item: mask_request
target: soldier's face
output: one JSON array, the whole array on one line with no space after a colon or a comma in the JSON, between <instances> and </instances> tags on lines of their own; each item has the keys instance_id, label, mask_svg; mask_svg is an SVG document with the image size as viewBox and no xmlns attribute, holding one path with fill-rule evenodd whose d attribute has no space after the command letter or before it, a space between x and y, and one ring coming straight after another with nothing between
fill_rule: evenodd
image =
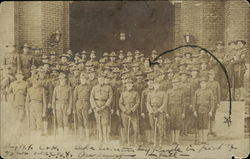
<instances>
[{"instance_id":1,"label":"soldier's face","mask_svg":"<svg viewBox=\"0 0 250 159\"><path fill-rule=\"evenodd\" d=\"M116 57L110 57L111 62L112 61L115 61L116 59Z\"/></svg>"},{"instance_id":2,"label":"soldier's face","mask_svg":"<svg viewBox=\"0 0 250 159\"><path fill-rule=\"evenodd\" d=\"M144 62L144 66L148 67L150 65L149 60L146 59Z\"/></svg>"},{"instance_id":3,"label":"soldier's face","mask_svg":"<svg viewBox=\"0 0 250 159\"><path fill-rule=\"evenodd\" d=\"M119 56L119 59L124 59L124 57L121 53Z\"/></svg>"},{"instance_id":4,"label":"soldier's face","mask_svg":"<svg viewBox=\"0 0 250 159\"><path fill-rule=\"evenodd\" d=\"M110 79L106 78L104 78L104 83L106 84L110 84Z\"/></svg>"},{"instance_id":5,"label":"soldier's face","mask_svg":"<svg viewBox=\"0 0 250 159\"><path fill-rule=\"evenodd\" d=\"M158 83L154 83L153 86L155 90L159 89L160 88L160 84L157 82Z\"/></svg>"},{"instance_id":6,"label":"soldier's face","mask_svg":"<svg viewBox=\"0 0 250 159\"><path fill-rule=\"evenodd\" d=\"M217 47L217 49L223 49L223 45L219 44L215 47Z\"/></svg>"},{"instance_id":7,"label":"soldier's face","mask_svg":"<svg viewBox=\"0 0 250 159\"><path fill-rule=\"evenodd\" d=\"M131 83L127 83L126 86L127 90L131 90L133 88L133 84Z\"/></svg>"},{"instance_id":8,"label":"soldier's face","mask_svg":"<svg viewBox=\"0 0 250 159\"><path fill-rule=\"evenodd\" d=\"M232 43L228 46L232 49L236 48L236 44L234 43Z\"/></svg>"},{"instance_id":9,"label":"soldier's face","mask_svg":"<svg viewBox=\"0 0 250 159\"><path fill-rule=\"evenodd\" d=\"M51 59L55 59L57 57L55 55L51 55Z\"/></svg>"},{"instance_id":10,"label":"soldier's face","mask_svg":"<svg viewBox=\"0 0 250 159\"><path fill-rule=\"evenodd\" d=\"M81 55L82 59L85 59L87 57L85 56L87 55L83 54Z\"/></svg>"},{"instance_id":11,"label":"soldier's face","mask_svg":"<svg viewBox=\"0 0 250 159\"><path fill-rule=\"evenodd\" d=\"M238 42L237 44L237 48L242 48L244 46L242 42Z\"/></svg>"},{"instance_id":12,"label":"soldier's face","mask_svg":"<svg viewBox=\"0 0 250 159\"><path fill-rule=\"evenodd\" d=\"M104 84L104 78L102 77L98 77L98 80L99 84Z\"/></svg>"},{"instance_id":13,"label":"soldier's face","mask_svg":"<svg viewBox=\"0 0 250 159\"><path fill-rule=\"evenodd\" d=\"M201 89L206 89L207 84L205 84L207 83L203 81L199 84L201 85Z\"/></svg>"},{"instance_id":14,"label":"soldier's face","mask_svg":"<svg viewBox=\"0 0 250 159\"><path fill-rule=\"evenodd\" d=\"M96 57L96 55L95 54L91 54L90 57L91 59L95 59Z\"/></svg>"},{"instance_id":15,"label":"soldier's face","mask_svg":"<svg viewBox=\"0 0 250 159\"><path fill-rule=\"evenodd\" d=\"M42 62L44 63L48 63L50 61L47 59L43 59Z\"/></svg>"},{"instance_id":16,"label":"soldier's face","mask_svg":"<svg viewBox=\"0 0 250 159\"><path fill-rule=\"evenodd\" d=\"M18 75L16 76L17 80L18 81L24 80L22 79L25 78L21 75Z\"/></svg>"},{"instance_id":17,"label":"soldier's face","mask_svg":"<svg viewBox=\"0 0 250 159\"><path fill-rule=\"evenodd\" d=\"M150 89L154 88L153 83L152 79L151 81L150 79L147 83L149 89L150 87Z\"/></svg>"},{"instance_id":18,"label":"soldier's face","mask_svg":"<svg viewBox=\"0 0 250 159\"><path fill-rule=\"evenodd\" d=\"M87 82L86 78L82 78L80 79L81 83L82 84L86 84Z\"/></svg>"},{"instance_id":19,"label":"soldier's face","mask_svg":"<svg viewBox=\"0 0 250 159\"><path fill-rule=\"evenodd\" d=\"M152 54L152 58L154 59L158 56L156 54Z\"/></svg>"},{"instance_id":20,"label":"soldier's face","mask_svg":"<svg viewBox=\"0 0 250 159\"><path fill-rule=\"evenodd\" d=\"M178 82L174 82L176 83L173 83L173 87L174 89L178 88L179 83Z\"/></svg>"},{"instance_id":21,"label":"soldier's face","mask_svg":"<svg viewBox=\"0 0 250 159\"><path fill-rule=\"evenodd\" d=\"M191 73L192 77L197 77L198 72L196 71L192 71Z\"/></svg>"},{"instance_id":22,"label":"soldier's face","mask_svg":"<svg viewBox=\"0 0 250 159\"><path fill-rule=\"evenodd\" d=\"M182 81L186 81L187 77L186 74L182 74L181 79L182 77Z\"/></svg>"},{"instance_id":23,"label":"soldier's face","mask_svg":"<svg viewBox=\"0 0 250 159\"><path fill-rule=\"evenodd\" d=\"M75 70L74 73L75 76L77 76L81 73L77 70Z\"/></svg>"},{"instance_id":24,"label":"soldier's face","mask_svg":"<svg viewBox=\"0 0 250 159\"><path fill-rule=\"evenodd\" d=\"M61 57L61 62L64 63L68 61L69 60L65 57Z\"/></svg>"},{"instance_id":25,"label":"soldier's face","mask_svg":"<svg viewBox=\"0 0 250 159\"><path fill-rule=\"evenodd\" d=\"M24 48L23 51L23 53L28 53L29 51L29 49L28 48Z\"/></svg>"},{"instance_id":26,"label":"soldier's face","mask_svg":"<svg viewBox=\"0 0 250 159\"><path fill-rule=\"evenodd\" d=\"M207 68L207 64L206 63L202 63L201 66L202 69L206 69Z\"/></svg>"},{"instance_id":27,"label":"soldier's face","mask_svg":"<svg viewBox=\"0 0 250 159\"><path fill-rule=\"evenodd\" d=\"M168 72L168 77L171 78L175 75L171 72L169 74Z\"/></svg>"},{"instance_id":28,"label":"soldier's face","mask_svg":"<svg viewBox=\"0 0 250 159\"><path fill-rule=\"evenodd\" d=\"M65 78L61 78L60 80L59 78L59 81L61 85L65 85L66 83L66 79Z\"/></svg>"},{"instance_id":29,"label":"soldier's face","mask_svg":"<svg viewBox=\"0 0 250 159\"><path fill-rule=\"evenodd\" d=\"M214 80L215 76L214 74L210 74L209 77L210 80Z\"/></svg>"}]
</instances>

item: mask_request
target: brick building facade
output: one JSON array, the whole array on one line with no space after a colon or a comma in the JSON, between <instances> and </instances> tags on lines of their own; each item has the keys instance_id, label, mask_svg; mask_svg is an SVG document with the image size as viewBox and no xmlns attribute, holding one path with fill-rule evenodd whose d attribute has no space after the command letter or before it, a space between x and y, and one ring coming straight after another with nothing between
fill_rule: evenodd
<instances>
[{"instance_id":1,"label":"brick building facade","mask_svg":"<svg viewBox=\"0 0 250 159\"><path fill-rule=\"evenodd\" d=\"M194 1L190 0L184 1L176 1L170 1L174 8L175 17L174 34L174 41L175 47L184 43L183 35L188 31L194 38L194 43L203 47L210 48L214 46L214 42L221 40L226 43L232 40L241 39L247 41L248 45L250 42L250 15L249 4L244 0L221 0L199 1ZM15 42L19 48L25 43L28 43L33 46L48 47L48 41L51 34L56 30L60 30L62 37L59 46L58 51L63 52L70 48L70 5L76 2L70 2L56 1L52 2L46 1L40 1L30 2L5 2L1 3L0 18L1 25L0 32L0 49L3 53L5 44L9 42Z\"/></svg>"}]
</instances>

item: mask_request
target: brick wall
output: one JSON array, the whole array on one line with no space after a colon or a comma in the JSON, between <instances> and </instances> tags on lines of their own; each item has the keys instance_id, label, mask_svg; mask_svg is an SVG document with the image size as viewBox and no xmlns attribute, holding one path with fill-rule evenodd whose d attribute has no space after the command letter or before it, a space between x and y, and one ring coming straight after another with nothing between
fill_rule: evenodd
<instances>
[{"instance_id":1,"label":"brick wall","mask_svg":"<svg viewBox=\"0 0 250 159\"><path fill-rule=\"evenodd\" d=\"M175 43L174 41L175 47L179 45L181 42L182 44L183 39L181 33L181 3L176 3L174 4L175 6L175 22L174 26L175 25L174 29L174 33L175 37L174 36L175 41Z\"/></svg>"},{"instance_id":2,"label":"brick wall","mask_svg":"<svg viewBox=\"0 0 250 159\"><path fill-rule=\"evenodd\" d=\"M14 2L17 3L17 6L16 6L18 22L16 25L18 25L18 27L17 36L19 43L20 48L25 43L27 43L32 46L37 45L42 45L42 40L41 36L42 32L41 25L42 27L42 20L41 22L42 17L41 6L42 5L41 1L32 1L34 2L28 1L23 1L21 2Z\"/></svg>"},{"instance_id":3,"label":"brick wall","mask_svg":"<svg viewBox=\"0 0 250 159\"><path fill-rule=\"evenodd\" d=\"M246 41L249 46L250 44L250 10L248 2L245 0L232 0L230 1L226 1L225 4L225 41L228 42L234 40L241 39Z\"/></svg>"},{"instance_id":4,"label":"brick wall","mask_svg":"<svg viewBox=\"0 0 250 159\"><path fill-rule=\"evenodd\" d=\"M42 4L42 32L43 46L47 48L49 43L50 36L57 30L61 31L61 40L56 51L58 54L62 54L64 52L69 49L69 4L68 2L58 1L43 1Z\"/></svg>"},{"instance_id":5,"label":"brick wall","mask_svg":"<svg viewBox=\"0 0 250 159\"><path fill-rule=\"evenodd\" d=\"M224 18L225 20L224 13L225 9L224 8L224 1L222 0L211 0L202 3L202 20L201 37L201 41L200 45L206 48L209 48L214 47L215 43L218 41L224 41Z\"/></svg>"},{"instance_id":6,"label":"brick wall","mask_svg":"<svg viewBox=\"0 0 250 159\"><path fill-rule=\"evenodd\" d=\"M2 55L3 55L6 50L5 46L10 42L15 43L15 25L14 19L15 21L14 14L14 2L9 2L5 1L7 2L2 2L0 6L0 25L1 23L0 32L0 53L1 51L0 57L0 59Z\"/></svg>"}]
</instances>

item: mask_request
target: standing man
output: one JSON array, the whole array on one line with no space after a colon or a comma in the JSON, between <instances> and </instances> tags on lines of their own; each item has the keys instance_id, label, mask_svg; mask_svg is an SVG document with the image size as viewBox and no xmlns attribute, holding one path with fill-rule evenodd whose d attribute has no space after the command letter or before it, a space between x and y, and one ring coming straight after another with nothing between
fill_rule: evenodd
<instances>
[{"instance_id":1,"label":"standing man","mask_svg":"<svg viewBox=\"0 0 250 159\"><path fill-rule=\"evenodd\" d=\"M73 102L74 102L73 113L76 113L78 121L78 126L79 134L82 135L84 134L84 129L85 131L85 133L86 141L89 142L89 127L90 129L89 120L89 114L92 113L91 107L90 104L90 99L91 87L87 82L88 77L83 72L80 76L80 82L81 84L75 87L74 91Z\"/></svg>"},{"instance_id":2,"label":"standing man","mask_svg":"<svg viewBox=\"0 0 250 159\"><path fill-rule=\"evenodd\" d=\"M44 117L46 116L47 106L45 90L40 81L36 80L35 82L34 80L32 87L28 89L26 99L26 111L28 119L29 124L30 122L30 127L28 128L32 131L32 135L41 135L42 131L42 117Z\"/></svg>"},{"instance_id":3,"label":"standing man","mask_svg":"<svg viewBox=\"0 0 250 159\"><path fill-rule=\"evenodd\" d=\"M182 121L182 128L181 135L189 136L188 135L191 125L191 121L193 113L191 104L191 86L190 82L188 80L188 75L187 71L183 71L181 72L180 73L181 79L180 88L182 89L184 97L183 102L185 109L185 117Z\"/></svg>"},{"instance_id":4,"label":"standing man","mask_svg":"<svg viewBox=\"0 0 250 159\"><path fill-rule=\"evenodd\" d=\"M98 84L93 87L91 93L90 100L91 106L94 111L98 129L99 139L99 143L101 146L104 140L104 143L107 143L108 137L108 130L110 122L110 112L113 95L112 89L110 85L107 85L104 83L105 79L105 75L102 73L100 73L98 79Z\"/></svg>"},{"instance_id":5,"label":"standing man","mask_svg":"<svg viewBox=\"0 0 250 159\"><path fill-rule=\"evenodd\" d=\"M28 44L24 44L23 52L24 53L20 55L20 64L21 70L23 73L26 80L29 76L30 77L31 66L34 64L34 59L32 55L30 53L30 46L29 48Z\"/></svg>"},{"instance_id":6,"label":"standing man","mask_svg":"<svg viewBox=\"0 0 250 159\"><path fill-rule=\"evenodd\" d=\"M13 94L13 98L12 103L13 101L14 111L15 111L13 117L15 117L15 118L17 125L16 129L17 128L16 132L22 133L22 129L24 125L25 111L25 102L27 91L28 85L26 81L24 81L24 77L23 74L19 73L15 75L17 80L11 83L9 92Z\"/></svg>"},{"instance_id":7,"label":"standing man","mask_svg":"<svg viewBox=\"0 0 250 159\"><path fill-rule=\"evenodd\" d=\"M165 104L165 92L161 90L160 89L160 81L159 81L155 79L153 84L153 88L155 88L149 92L147 98L147 109L149 113L149 117L150 121L151 129L154 130L155 146L156 146L157 128L158 128L160 138L159 143L160 147L162 145L164 132L165 116L165 109L166 111Z\"/></svg>"},{"instance_id":8,"label":"standing man","mask_svg":"<svg viewBox=\"0 0 250 159\"><path fill-rule=\"evenodd\" d=\"M166 94L166 109L167 109L166 113L166 117L169 118L170 118L171 139L171 144L179 144L179 139L181 127L181 123L185 116L185 112L184 97L183 92L179 87L179 80L176 76L172 81L173 88L169 89Z\"/></svg>"},{"instance_id":9,"label":"standing man","mask_svg":"<svg viewBox=\"0 0 250 159\"><path fill-rule=\"evenodd\" d=\"M56 120L57 121L58 133L60 135L67 134L65 135L69 134L68 116L71 114L72 108L72 89L67 83L67 79L66 74L62 72L62 73L59 74L59 85L55 87L53 93L52 102L53 114L55 114Z\"/></svg>"},{"instance_id":10,"label":"standing man","mask_svg":"<svg viewBox=\"0 0 250 159\"><path fill-rule=\"evenodd\" d=\"M215 80L215 72L214 70L210 70L209 73L209 79L207 84L209 89L210 88L211 89L214 96L214 102L213 100L214 104L213 103L214 107L214 108L212 112L212 117L210 119L209 126L210 130L209 128L209 134L214 135L212 136L216 137L216 133L214 129L215 129L215 119L216 111L220 104L221 99L221 95L220 86L219 82Z\"/></svg>"},{"instance_id":11,"label":"standing man","mask_svg":"<svg viewBox=\"0 0 250 159\"><path fill-rule=\"evenodd\" d=\"M6 46L8 50L8 52L4 55L2 65L10 65L11 67L11 73L14 74L20 71L20 56L18 52L16 50L16 45L9 43L11 44L7 45Z\"/></svg>"},{"instance_id":12,"label":"standing man","mask_svg":"<svg viewBox=\"0 0 250 159\"><path fill-rule=\"evenodd\" d=\"M201 80L200 85L201 87L195 93L193 101L194 111L194 116L197 117L198 139L198 144L205 144L207 143L208 127L209 122L209 118L212 117L212 113L214 108L214 96L211 90L209 89L207 89L207 80L206 76L202 76L204 77Z\"/></svg>"},{"instance_id":13,"label":"standing man","mask_svg":"<svg viewBox=\"0 0 250 159\"><path fill-rule=\"evenodd\" d=\"M122 122L124 127L123 131L124 130L123 134L126 134L128 143L130 140L129 135L130 137L130 131L129 133L130 128L130 124L132 123L134 134L133 142L135 146L136 144L137 146L137 138L139 127L138 109L140 100L138 92L133 89L133 86L132 79L128 79L126 85L126 91L122 92L119 102L119 106L121 110L121 114ZM127 141L125 139L122 144L123 144Z\"/></svg>"}]
</instances>

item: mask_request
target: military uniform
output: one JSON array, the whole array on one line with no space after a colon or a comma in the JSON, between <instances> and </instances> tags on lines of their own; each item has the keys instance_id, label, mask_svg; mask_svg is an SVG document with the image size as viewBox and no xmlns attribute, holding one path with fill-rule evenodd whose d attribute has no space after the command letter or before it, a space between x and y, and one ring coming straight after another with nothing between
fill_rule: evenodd
<instances>
[{"instance_id":1,"label":"military uniform","mask_svg":"<svg viewBox=\"0 0 250 159\"><path fill-rule=\"evenodd\" d=\"M75 109L78 121L78 128L84 127L82 128L88 129L90 128L89 121L89 109L91 108L90 103L90 97L91 87L87 84L81 84L77 86L76 86L74 90L74 99Z\"/></svg>"},{"instance_id":2,"label":"military uniform","mask_svg":"<svg viewBox=\"0 0 250 159\"><path fill-rule=\"evenodd\" d=\"M128 130L128 121L130 120L132 124L134 132L134 143L136 143L139 127L138 109L140 100L139 95L137 91L131 90L130 91L126 90L127 91L122 92L119 102L119 106L121 110L121 115L122 121L124 128L124 134L127 134ZM125 142L124 140L123 142Z\"/></svg>"},{"instance_id":3,"label":"military uniform","mask_svg":"<svg viewBox=\"0 0 250 159\"><path fill-rule=\"evenodd\" d=\"M14 51L13 52L9 52L4 55L3 60L3 65L10 65L11 67L11 73L15 74L16 73L20 71L20 54L19 56L18 52ZM10 47L8 44L6 47Z\"/></svg>"},{"instance_id":4,"label":"military uniform","mask_svg":"<svg viewBox=\"0 0 250 159\"><path fill-rule=\"evenodd\" d=\"M92 88L90 99L91 106L94 111L97 124L98 128L99 126L99 142L103 142L101 141L103 138L106 143L108 139L108 127L110 124L110 109L113 98L113 94L112 89L110 85L102 84L103 85L99 84Z\"/></svg>"},{"instance_id":5,"label":"military uniform","mask_svg":"<svg viewBox=\"0 0 250 159\"><path fill-rule=\"evenodd\" d=\"M18 122L22 122L24 120L25 114L25 102L27 91L28 85L26 81L22 80L20 81L14 81L10 86L10 93L13 93L13 100L12 100L15 111L16 111L14 116Z\"/></svg>"},{"instance_id":6,"label":"military uniform","mask_svg":"<svg viewBox=\"0 0 250 159\"><path fill-rule=\"evenodd\" d=\"M31 66L34 64L34 60L33 56L29 53L27 52L29 51L26 51L24 53L20 55L20 66L21 70L24 75L25 78L28 78L30 75ZM25 51L27 48L28 50L29 48L27 44L26 43L24 46Z\"/></svg>"},{"instance_id":7,"label":"military uniform","mask_svg":"<svg viewBox=\"0 0 250 159\"><path fill-rule=\"evenodd\" d=\"M159 131L160 139L160 145L162 142L164 133L165 117L165 112L166 108L165 101L165 92L160 90L154 90L156 89L149 91L147 98L147 109L149 113L150 125L152 130L154 130L155 126L155 122L157 122L157 125L156 125Z\"/></svg>"},{"instance_id":8,"label":"military uniform","mask_svg":"<svg viewBox=\"0 0 250 159\"><path fill-rule=\"evenodd\" d=\"M47 104L46 100L45 89L40 85L35 84L30 88L28 89L26 99L26 105L29 117L30 127L31 130L36 130L41 131L42 125L42 116L45 115L45 114L47 110ZM40 81L35 81L38 82Z\"/></svg>"},{"instance_id":9,"label":"military uniform","mask_svg":"<svg viewBox=\"0 0 250 159\"><path fill-rule=\"evenodd\" d=\"M54 88L52 100L52 106L56 115L57 124L58 126L58 130L60 134L63 132L63 128L66 133L69 133L66 131L69 131L68 126L68 115L72 114L71 113L72 105L72 89L69 85L65 84L66 85L59 85ZM66 78L65 75L59 75L59 78Z\"/></svg>"}]
</instances>

